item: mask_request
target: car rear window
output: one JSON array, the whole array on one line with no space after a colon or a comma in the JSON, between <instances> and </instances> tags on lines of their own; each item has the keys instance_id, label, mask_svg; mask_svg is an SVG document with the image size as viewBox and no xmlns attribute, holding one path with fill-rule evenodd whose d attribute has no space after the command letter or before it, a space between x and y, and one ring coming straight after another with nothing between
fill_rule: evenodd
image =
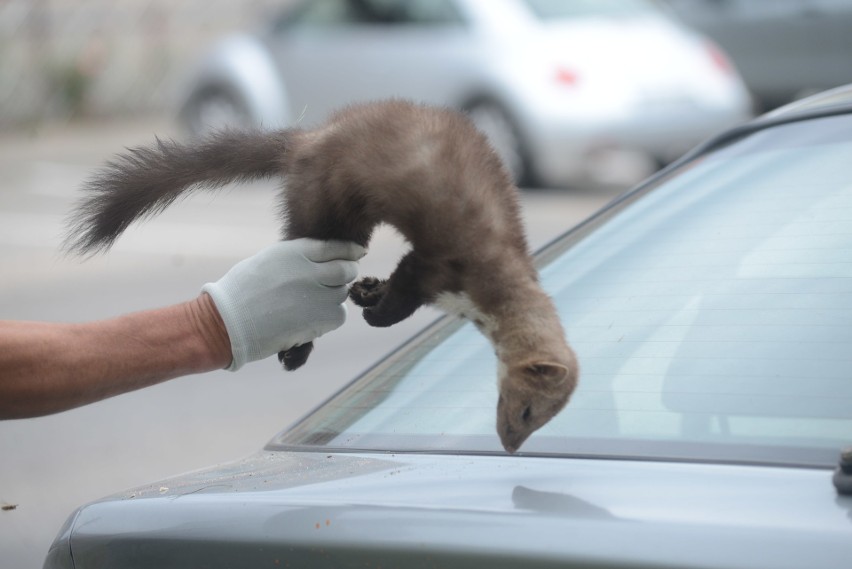
<instances>
[{"instance_id":1,"label":"car rear window","mask_svg":"<svg viewBox=\"0 0 852 569\"><path fill-rule=\"evenodd\" d=\"M751 135L695 161L638 192L555 244L542 255L541 282L554 298L581 365L580 386L565 410L528 440L521 450L530 453L834 465L839 448L852 442L852 167L852 117L844 115L781 125ZM290 431L278 437L274 444L405 451L501 452L495 432L496 360L489 343L470 324L448 320L420 341L410 344Z\"/></svg>"}]
</instances>

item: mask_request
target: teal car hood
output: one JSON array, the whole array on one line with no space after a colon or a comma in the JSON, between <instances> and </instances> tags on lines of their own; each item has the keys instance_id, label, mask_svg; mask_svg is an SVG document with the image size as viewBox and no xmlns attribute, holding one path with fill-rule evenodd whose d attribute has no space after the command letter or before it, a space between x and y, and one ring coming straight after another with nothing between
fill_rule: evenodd
<instances>
[{"instance_id":1,"label":"teal car hood","mask_svg":"<svg viewBox=\"0 0 852 569\"><path fill-rule=\"evenodd\" d=\"M849 567L852 560L852 497L838 497L831 483L831 470L758 466L520 457L264 452L242 461L186 475L114 496L79 509L53 548L69 547L76 569L103 567L430 567L434 566L497 567L646 567Z\"/></svg>"}]
</instances>

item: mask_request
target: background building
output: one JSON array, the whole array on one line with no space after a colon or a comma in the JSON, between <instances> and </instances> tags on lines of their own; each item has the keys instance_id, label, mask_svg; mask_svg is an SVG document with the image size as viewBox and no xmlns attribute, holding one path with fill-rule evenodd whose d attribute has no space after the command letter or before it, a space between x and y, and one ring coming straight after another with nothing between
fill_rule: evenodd
<instances>
[{"instance_id":1,"label":"background building","mask_svg":"<svg viewBox=\"0 0 852 569\"><path fill-rule=\"evenodd\" d=\"M85 117L99 117L156 112L166 109L179 91L182 74L206 46L225 33L250 27L268 10L286 4L289 0L182 0L178 2L162 0L4 0L0 2L0 128L19 127L48 119Z\"/></svg>"}]
</instances>

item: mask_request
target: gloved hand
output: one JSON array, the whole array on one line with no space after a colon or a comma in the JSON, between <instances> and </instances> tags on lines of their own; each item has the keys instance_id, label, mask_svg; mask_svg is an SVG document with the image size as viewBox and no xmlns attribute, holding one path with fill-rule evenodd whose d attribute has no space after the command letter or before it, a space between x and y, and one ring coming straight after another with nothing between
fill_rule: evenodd
<instances>
[{"instance_id":1,"label":"gloved hand","mask_svg":"<svg viewBox=\"0 0 852 569\"><path fill-rule=\"evenodd\" d=\"M299 239L279 242L240 262L217 282L207 284L202 288L213 300L223 320L230 339L233 361L227 369L235 371L245 364L310 341L342 325L346 316L347 285L357 277L358 269L357 262L367 252L363 247L351 242Z\"/></svg>"}]
</instances>

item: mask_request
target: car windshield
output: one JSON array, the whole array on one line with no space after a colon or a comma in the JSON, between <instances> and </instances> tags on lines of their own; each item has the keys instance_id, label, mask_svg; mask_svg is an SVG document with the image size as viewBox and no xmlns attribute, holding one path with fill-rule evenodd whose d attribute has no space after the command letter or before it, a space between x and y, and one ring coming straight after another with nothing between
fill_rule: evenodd
<instances>
[{"instance_id":1,"label":"car windshield","mask_svg":"<svg viewBox=\"0 0 852 569\"><path fill-rule=\"evenodd\" d=\"M835 464L839 448L852 443L852 170L852 116L844 115L783 124L755 132L693 161L633 193L549 247L540 255L542 284L554 298L581 366L580 385L566 409L525 443L522 453L820 465ZM326 448L475 453L502 451L495 430L497 364L492 348L471 324L448 318L361 378L295 427L273 439L272 446L320 446Z\"/></svg>"},{"instance_id":2,"label":"car windshield","mask_svg":"<svg viewBox=\"0 0 852 569\"><path fill-rule=\"evenodd\" d=\"M651 13L659 13L659 8L650 0L524 0L524 3L535 16L542 20L558 20L592 16L625 17L645 16Z\"/></svg>"}]
</instances>

